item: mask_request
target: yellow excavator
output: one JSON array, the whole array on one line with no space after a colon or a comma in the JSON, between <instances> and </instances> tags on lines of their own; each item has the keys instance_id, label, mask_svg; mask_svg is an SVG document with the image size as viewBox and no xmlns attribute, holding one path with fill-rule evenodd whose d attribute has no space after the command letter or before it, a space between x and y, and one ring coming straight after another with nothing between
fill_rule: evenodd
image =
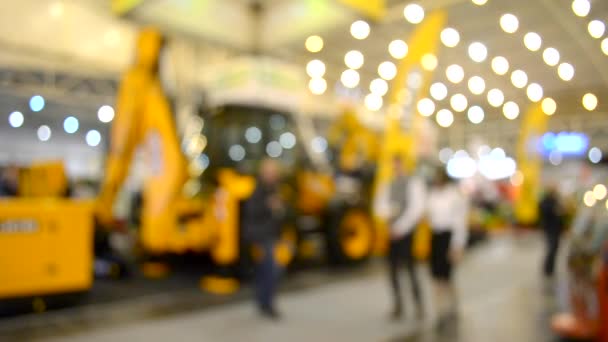
<instances>
[{"instance_id":1,"label":"yellow excavator","mask_svg":"<svg viewBox=\"0 0 608 342\"><path fill-rule=\"evenodd\" d=\"M223 192L205 201L183 195L184 186L188 178L188 165L183 153L168 100L164 94L158 75L158 58L163 43L161 34L153 29L144 29L139 36L136 65L123 77L117 99L117 114L112 129L105 176L95 210L96 217L101 225L111 225L113 217L112 210L114 201L121 185L128 173L136 148L143 147L144 155L148 168L143 190L143 203L139 233L142 248L149 254L182 253L189 251L209 251L216 263L223 264L233 263L238 256L238 246L233 238L238 228L238 202L253 191L254 179L239 176L230 170L219 170L218 181Z\"/></svg>"},{"instance_id":2,"label":"yellow excavator","mask_svg":"<svg viewBox=\"0 0 608 342\"><path fill-rule=\"evenodd\" d=\"M136 62L122 79L117 97L115 120L111 129L109 152L98 198L94 201L81 201L59 197L60 190L68 187L64 170L47 166L41 167L37 176L35 168L20 182L26 196L4 200L0 208L0 299L27 296L38 296L89 290L93 281L94 236L114 226L113 209L114 201L128 172L137 148L142 148L148 168L142 194L141 218L138 232L141 249L149 256L195 252L207 252L215 264L229 266L237 264L242 253L239 226L239 202L250 195L255 185L254 178L236 171L237 166L221 163L221 158L214 156L209 172L215 176L216 190L205 198L186 196L183 191L189 177L189 164L182 150L171 109L160 82L158 72L159 55L164 42L158 30L147 28L140 33L137 44ZM331 174L308 167L304 171L290 174L286 194L293 206L294 215L286 230L286 241L291 242L292 249L281 243L277 252L283 263L288 263L294 253L298 256L306 256L317 250L308 235L321 235L331 258L337 261L356 261L364 259L372 253L373 229L366 206L360 202L346 204L335 199L336 188ZM217 136L224 137L227 128L211 119L205 127L213 127ZM224 284L203 281L203 286L223 291L234 289L234 283L227 288ZM148 263L151 273L163 273L162 264ZM208 133L210 146L216 148L225 146ZM53 180L45 183L41 173L54 170ZM206 145L205 135L198 137L199 144ZM227 112L217 118L233 116ZM236 113L241 119L248 116Z\"/></svg>"},{"instance_id":3,"label":"yellow excavator","mask_svg":"<svg viewBox=\"0 0 608 342\"><path fill-rule=\"evenodd\" d=\"M113 227L112 207L117 194L129 170L136 148L143 147L149 167L143 191L143 204L139 234L142 249L149 255L207 251L218 265L234 264L239 256L238 233L238 215L239 201L253 192L254 180L250 177L244 177L231 170L218 170L217 180L221 189L205 201L181 195L187 176L187 165L180 146L169 104L162 89L157 73L159 56L163 41L161 35L155 29L144 29L139 36L136 63L123 78L117 99L117 113L110 137L111 144L100 194L96 201L84 201L62 198L68 183L62 165L34 165L22 171L19 180L19 197L2 199L0 209L0 299L70 292L87 291L93 284L93 245L94 226Z\"/></svg>"}]
</instances>

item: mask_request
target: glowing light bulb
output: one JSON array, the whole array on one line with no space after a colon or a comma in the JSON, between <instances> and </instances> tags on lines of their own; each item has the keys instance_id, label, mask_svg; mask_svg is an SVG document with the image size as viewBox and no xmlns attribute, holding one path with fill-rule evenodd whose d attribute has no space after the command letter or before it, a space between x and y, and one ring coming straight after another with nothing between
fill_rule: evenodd
<instances>
[{"instance_id":1,"label":"glowing light bulb","mask_svg":"<svg viewBox=\"0 0 608 342\"><path fill-rule=\"evenodd\" d=\"M592 38L598 39L601 38L604 34L606 29L605 25L602 21L598 20L594 20L588 23L588 31Z\"/></svg>"},{"instance_id":2,"label":"glowing light bulb","mask_svg":"<svg viewBox=\"0 0 608 342\"><path fill-rule=\"evenodd\" d=\"M380 64L378 68L378 74L384 79L388 81L393 80L397 73L397 69L394 63L387 61L385 61Z\"/></svg>"},{"instance_id":3,"label":"glowing light bulb","mask_svg":"<svg viewBox=\"0 0 608 342\"><path fill-rule=\"evenodd\" d=\"M557 109L557 105L555 101L551 98L546 98L542 101L541 105L542 109L545 114L550 116L554 114L556 114L555 113Z\"/></svg>"},{"instance_id":4,"label":"glowing light bulb","mask_svg":"<svg viewBox=\"0 0 608 342\"><path fill-rule=\"evenodd\" d=\"M385 80L380 78L375 78L377 79L372 80L370 84L370 92L375 94L379 96L384 96L388 91L388 84Z\"/></svg>"},{"instance_id":5,"label":"glowing light bulb","mask_svg":"<svg viewBox=\"0 0 608 342\"><path fill-rule=\"evenodd\" d=\"M464 76L464 71L462 67L456 64L455 64L448 66L446 70L446 76L450 82L455 83L455 84L459 83L463 80Z\"/></svg>"},{"instance_id":6,"label":"glowing light bulb","mask_svg":"<svg viewBox=\"0 0 608 342\"><path fill-rule=\"evenodd\" d=\"M502 91L498 89L495 88L488 91L487 98L489 104L494 107L500 107L504 102L504 95Z\"/></svg>"},{"instance_id":7,"label":"glowing light bulb","mask_svg":"<svg viewBox=\"0 0 608 342\"><path fill-rule=\"evenodd\" d=\"M598 100L596 96L592 93L588 93L583 96L582 102L584 107L584 108L588 110L588 111L592 111L596 109L598 104Z\"/></svg>"},{"instance_id":8,"label":"glowing light bulb","mask_svg":"<svg viewBox=\"0 0 608 342\"><path fill-rule=\"evenodd\" d=\"M323 39L319 36L315 35L308 37L305 42L305 46L308 51L314 53L320 52L323 49L324 43Z\"/></svg>"},{"instance_id":9,"label":"glowing light bulb","mask_svg":"<svg viewBox=\"0 0 608 342\"><path fill-rule=\"evenodd\" d=\"M101 141L101 134L96 130L92 130L88 131L85 137L85 140L88 146L95 147L99 145Z\"/></svg>"},{"instance_id":10,"label":"glowing light bulb","mask_svg":"<svg viewBox=\"0 0 608 342\"><path fill-rule=\"evenodd\" d=\"M403 12L405 19L409 22L413 24L417 24L421 22L424 18L425 14L424 10L420 5L413 3L414 4L409 4L405 7Z\"/></svg>"},{"instance_id":11,"label":"glowing light bulb","mask_svg":"<svg viewBox=\"0 0 608 342\"><path fill-rule=\"evenodd\" d=\"M480 95L481 94L485 91L485 87L486 87L484 79L478 76L474 76L469 79L468 83L468 87L471 93L476 95Z\"/></svg>"},{"instance_id":12,"label":"glowing light bulb","mask_svg":"<svg viewBox=\"0 0 608 342\"><path fill-rule=\"evenodd\" d=\"M514 102L511 101L507 102L503 105L503 114L507 119L512 120L516 119L519 116L520 112L519 106Z\"/></svg>"},{"instance_id":13,"label":"glowing light bulb","mask_svg":"<svg viewBox=\"0 0 608 342\"><path fill-rule=\"evenodd\" d=\"M108 105L102 105L98 110L98 118L101 122L105 123L109 123L110 122L114 119L115 113L114 108Z\"/></svg>"},{"instance_id":14,"label":"glowing light bulb","mask_svg":"<svg viewBox=\"0 0 608 342\"><path fill-rule=\"evenodd\" d=\"M571 64L567 63L561 63L558 68L558 76L564 81L569 81L573 79L575 71L573 66Z\"/></svg>"},{"instance_id":15,"label":"glowing light bulb","mask_svg":"<svg viewBox=\"0 0 608 342\"><path fill-rule=\"evenodd\" d=\"M63 125L65 133L72 134L78 131L79 127L79 123L78 119L72 116L68 116L64 121Z\"/></svg>"},{"instance_id":16,"label":"glowing light bulb","mask_svg":"<svg viewBox=\"0 0 608 342\"><path fill-rule=\"evenodd\" d=\"M535 83L530 83L532 84L529 84L526 92L528 97L532 102L536 102L540 101L543 97L543 89L539 84Z\"/></svg>"},{"instance_id":17,"label":"glowing light bulb","mask_svg":"<svg viewBox=\"0 0 608 342\"><path fill-rule=\"evenodd\" d=\"M508 13L509 14L504 14L500 19L500 25L503 30L507 33L514 33L518 30L519 26L519 22L517 17L515 15Z\"/></svg>"},{"instance_id":18,"label":"glowing light bulb","mask_svg":"<svg viewBox=\"0 0 608 342\"><path fill-rule=\"evenodd\" d=\"M493 71L498 75L505 75L508 71L510 67L509 64L508 60L504 57L500 56L496 56L498 57L493 58L491 64Z\"/></svg>"},{"instance_id":19,"label":"glowing light bulb","mask_svg":"<svg viewBox=\"0 0 608 342\"><path fill-rule=\"evenodd\" d=\"M362 20L359 20L352 23L350 29L351 34L355 39L362 40L368 37L370 33L370 27L368 23Z\"/></svg>"},{"instance_id":20,"label":"glowing light bulb","mask_svg":"<svg viewBox=\"0 0 608 342\"><path fill-rule=\"evenodd\" d=\"M599 148L595 147L594 147L590 149L588 153L588 157L591 162L595 164L599 163L602 160L603 156L602 152Z\"/></svg>"},{"instance_id":21,"label":"glowing light bulb","mask_svg":"<svg viewBox=\"0 0 608 342\"><path fill-rule=\"evenodd\" d=\"M542 44L542 38L537 33L533 32L528 32L524 37L524 44L526 48L533 52L537 51L541 48Z\"/></svg>"},{"instance_id":22,"label":"glowing light bulb","mask_svg":"<svg viewBox=\"0 0 608 342\"><path fill-rule=\"evenodd\" d=\"M484 111L481 107L477 106L473 106L471 107L470 107L467 113L468 118L470 122L474 124L478 124L482 122L484 119L485 115Z\"/></svg>"},{"instance_id":23,"label":"glowing light bulb","mask_svg":"<svg viewBox=\"0 0 608 342\"><path fill-rule=\"evenodd\" d=\"M528 81L528 77L526 73L524 71L520 70L516 70L512 72L511 77L511 81L514 86L519 89L523 88L527 85Z\"/></svg>"},{"instance_id":24,"label":"glowing light bulb","mask_svg":"<svg viewBox=\"0 0 608 342\"><path fill-rule=\"evenodd\" d=\"M447 96L448 92L447 87L442 83L439 82L432 84L430 88L430 93L433 98L438 101L440 101L444 100Z\"/></svg>"},{"instance_id":25,"label":"glowing light bulb","mask_svg":"<svg viewBox=\"0 0 608 342\"><path fill-rule=\"evenodd\" d=\"M601 184L596 184L593 189L593 193L595 198L599 201L600 200L604 200L608 194L608 190L605 185Z\"/></svg>"},{"instance_id":26,"label":"glowing light bulb","mask_svg":"<svg viewBox=\"0 0 608 342\"><path fill-rule=\"evenodd\" d=\"M33 112L38 112L45 108L45 100L42 96L38 95L33 95L35 96L32 96L29 102L30 108Z\"/></svg>"},{"instance_id":27,"label":"glowing light bulb","mask_svg":"<svg viewBox=\"0 0 608 342\"><path fill-rule=\"evenodd\" d=\"M554 48L549 48L545 49L543 53L543 59L547 65L551 66L555 66L559 63L560 59L560 55L559 51Z\"/></svg>"},{"instance_id":28,"label":"glowing light bulb","mask_svg":"<svg viewBox=\"0 0 608 342\"><path fill-rule=\"evenodd\" d=\"M452 112L446 109L441 109L443 110L438 111L436 116L436 120L438 124L442 127L446 128L452 125L453 121L454 121L454 117Z\"/></svg>"},{"instance_id":29,"label":"glowing light bulb","mask_svg":"<svg viewBox=\"0 0 608 342\"><path fill-rule=\"evenodd\" d=\"M455 47L459 44L460 40L460 36L458 31L453 28L445 28L441 33L440 37L443 44L447 47Z\"/></svg>"},{"instance_id":30,"label":"glowing light bulb","mask_svg":"<svg viewBox=\"0 0 608 342\"><path fill-rule=\"evenodd\" d=\"M468 106L468 101L466 97L462 94L454 94L450 99L450 104L453 110L457 112L464 112Z\"/></svg>"},{"instance_id":31,"label":"glowing light bulb","mask_svg":"<svg viewBox=\"0 0 608 342\"><path fill-rule=\"evenodd\" d=\"M362 67L364 63L364 58L363 54L359 51L355 50L351 50L345 54L344 61L347 67L353 69L358 69Z\"/></svg>"},{"instance_id":32,"label":"glowing light bulb","mask_svg":"<svg viewBox=\"0 0 608 342\"><path fill-rule=\"evenodd\" d=\"M572 9L575 15L576 15L580 17L585 17L589 14L591 7L591 3L587 0L574 0L572 3Z\"/></svg>"},{"instance_id":33,"label":"glowing light bulb","mask_svg":"<svg viewBox=\"0 0 608 342\"><path fill-rule=\"evenodd\" d=\"M345 87L349 88L353 88L357 87L360 81L360 76L358 72L354 70L350 69L346 69L341 75L341 81Z\"/></svg>"},{"instance_id":34,"label":"glowing light bulb","mask_svg":"<svg viewBox=\"0 0 608 342\"><path fill-rule=\"evenodd\" d=\"M486 46L483 44L479 42L475 42L471 44L470 44L468 49L468 53L471 59L475 62L480 63L486 60L488 52Z\"/></svg>"},{"instance_id":35,"label":"glowing light bulb","mask_svg":"<svg viewBox=\"0 0 608 342\"><path fill-rule=\"evenodd\" d=\"M43 125L39 127L37 131L37 136L39 140L43 142L47 141L51 138L52 132L49 126L45 125Z\"/></svg>"},{"instance_id":36,"label":"glowing light bulb","mask_svg":"<svg viewBox=\"0 0 608 342\"><path fill-rule=\"evenodd\" d=\"M312 93L316 95L320 95L324 93L326 91L327 87L327 82L322 78L312 78L309 82L309 89Z\"/></svg>"},{"instance_id":37,"label":"glowing light bulb","mask_svg":"<svg viewBox=\"0 0 608 342\"><path fill-rule=\"evenodd\" d=\"M418 102L417 107L418 111L421 115L426 117L430 116L434 113L435 109L435 105L433 101L428 98L424 98L419 101Z\"/></svg>"},{"instance_id":38,"label":"glowing light bulb","mask_svg":"<svg viewBox=\"0 0 608 342\"><path fill-rule=\"evenodd\" d=\"M20 127L23 125L24 121L24 117L22 113L18 111L14 111L9 115L9 119L8 120L11 127L16 128Z\"/></svg>"},{"instance_id":39,"label":"glowing light bulb","mask_svg":"<svg viewBox=\"0 0 608 342\"><path fill-rule=\"evenodd\" d=\"M325 64L321 61L317 59L315 59L307 63L306 70L308 75L312 78L320 78L324 76L326 69Z\"/></svg>"},{"instance_id":40,"label":"glowing light bulb","mask_svg":"<svg viewBox=\"0 0 608 342\"><path fill-rule=\"evenodd\" d=\"M402 40L393 40L389 45L389 52L392 57L396 59L402 59L406 57L409 49L407 43L406 43Z\"/></svg>"}]
</instances>

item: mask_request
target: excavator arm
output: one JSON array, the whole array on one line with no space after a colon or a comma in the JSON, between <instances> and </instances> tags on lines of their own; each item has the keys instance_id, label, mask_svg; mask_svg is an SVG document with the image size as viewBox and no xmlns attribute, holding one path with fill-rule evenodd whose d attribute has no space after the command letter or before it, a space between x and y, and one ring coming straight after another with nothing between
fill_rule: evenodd
<instances>
[{"instance_id":1,"label":"excavator arm","mask_svg":"<svg viewBox=\"0 0 608 342\"><path fill-rule=\"evenodd\" d=\"M188 251L209 251L215 261L221 264L229 264L237 260L239 235L238 226L238 201L249 196L254 187L253 179L228 172L221 173L219 178L221 196L213 196L204 202L199 199L182 197L182 190L188 178L186 158L183 153L172 112L157 73L162 37L155 29L144 29L139 37L136 63L123 79L119 90L116 107L116 114L110 137L111 143L104 179L96 207L97 220L103 224L112 224L112 208L118 192L128 173L136 148L142 147L146 166L141 223L139 230L140 242L147 253L156 254L169 253L182 253Z\"/></svg>"},{"instance_id":2,"label":"excavator arm","mask_svg":"<svg viewBox=\"0 0 608 342\"><path fill-rule=\"evenodd\" d=\"M137 99L136 95L138 83L133 73L128 73L122 81L119 91L116 106L116 110L117 114L111 128L109 153L106 162L105 176L102 183L96 207L96 216L99 222L105 226L111 225L113 218L113 204L121 186L128 174L130 164L139 141L139 133L136 125L137 119L136 103Z\"/></svg>"}]
</instances>

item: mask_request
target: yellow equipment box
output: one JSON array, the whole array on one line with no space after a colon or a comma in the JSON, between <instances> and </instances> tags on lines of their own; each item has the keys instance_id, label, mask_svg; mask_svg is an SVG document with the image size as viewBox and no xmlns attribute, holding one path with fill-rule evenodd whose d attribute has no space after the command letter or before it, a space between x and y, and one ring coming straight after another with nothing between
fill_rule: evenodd
<instances>
[{"instance_id":1,"label":"yellow equipment box","mask_svg":"<svg viewBox=\"0 0 608 342\"><path fill-rule=\"evenodd\" d=\"M93 206L91 202L52 198L13 198L9 199L0 199L0 299L29 296L84 291L91 287L93 279Z\"/></svg>"}]
</instances>

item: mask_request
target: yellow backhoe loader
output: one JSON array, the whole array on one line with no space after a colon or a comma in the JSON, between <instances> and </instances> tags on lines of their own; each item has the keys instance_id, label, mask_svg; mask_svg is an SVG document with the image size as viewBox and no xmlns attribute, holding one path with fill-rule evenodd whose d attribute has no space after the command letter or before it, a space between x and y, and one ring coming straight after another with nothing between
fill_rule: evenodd
<instances>
[{"instance_id":1,"label":"yellow backhoe loader","mask_svg":"<svg viewBox=\"0 0 608 342\"><path fill-rule=\"evenodd\" d=\"M24 296L37 296L88 290L93 284L94 236L114 227L113 205L122 184L128 174L136 149L143 149L148 170L144 183L138 239L142 250L149 256L195 252L208 253L217 265L232 266L237 264L242 253L239 228L239 202L250 195L255 185L254 178L237 172L235 165L222 164L219 154L211 159L210 173L215 175L217 188L206 198L184 196L184 189L189 177L189 164L182 150L169 102L163 91L158 73L159 56L163 43L161 35L155 29L143 29L138 39L136 62L121 80L116 106L116 115L109 138L110 147L98 198L94 201L80 201L62 198L67 183L64 170L46 166L37 173L35 167L23 175L23 192L31 197L4 199L0 209L0 299ZM278 253L283 263L289 263L294 248L297 255L313 254L315 248L308 238L309 233L321 233L330 256L335 262L362 260L371 254L373 227L364 201L337 201L332 173L321 172L305 165L306 156L302 153L297 160L288 161L286 165L306 167L304 171L290 174L291 183L286 185L286 195L293 204L294 219L287 224L286 238L293 243L293 250L281 244ZM247 118L247 111L230 112L227 106L216 118L230 118ZM209 142L201 135L196 142L215 148L226 146L209 134ZM225 284L206 279L202 285L227 292ZM221 137L227 136L228 126L222 126L220 119L213 130ZM42 170L55 170L55 176L44 179ZM206 126L213 127L213 118ZM151 274L160 272L151 268Z\"/></svg>"},{"instance_id":2,"label":"yellow backhoe loader","mask_svg":"<svg viewBox=\"0 0 608 342\"><path fill-rule=\"evenodd\" d=\"M115 198L127 174L136 148L141 147L145 150L149 172L146 178L143 194L143 205L139 238L141 245L147 254L154 255L192 251L207 251L218 265L234 264L239 257L238 232L238 202L250 194L254 186L253 178L240 176L230 170L218 170L217 179L223 192L204 201L182 196L183 185L187 179L187 166L181 150L169 104L163 92L157 72L159 55L163 43L161 35L155 29L144 29L139 36L136 62L122 79L116 106L117 113L110 137L111 144L99 198L95 201L80 201L62 198L67 182L62 166L32 167L21 173L20 197L3 199L0 208L0 299L80 291L85 291L91 287L93 279L93 252L94 226L112 227L113 221L112 210Z\"/></svg>"}]
</instances>

